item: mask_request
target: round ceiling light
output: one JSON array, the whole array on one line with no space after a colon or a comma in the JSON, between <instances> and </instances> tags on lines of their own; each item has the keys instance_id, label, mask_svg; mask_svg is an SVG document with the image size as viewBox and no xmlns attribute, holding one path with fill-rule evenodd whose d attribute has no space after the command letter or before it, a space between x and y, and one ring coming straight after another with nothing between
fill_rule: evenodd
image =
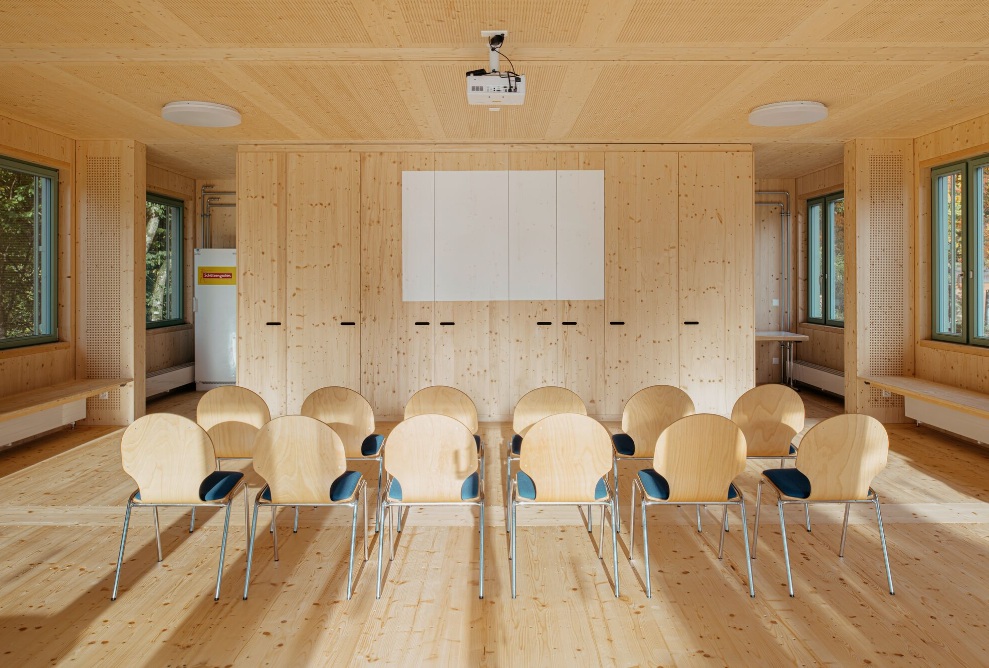
<instances>
[{"instance_id":1,"label":"round ceiling light","mask_svg":"<svg viewBox=\"0 0 989 668\"><path fill-rule=\"evenodd\" d=\"M749 121L751 125L766 127L781 127L802 125L817 122L825 119L828 115L828 109L823 103L811 101L786 101L762 105L752 110L749 115Z\"/></svg>"},{"instance_id":2,"label":"round ceiling light","mask_svg":"<svg viewBox=\"0 0 989 668\"><path fill-rule=\"evenodd\" d=\"M232 107L218 103L198 101L175 101L164 105L160 113L164 119L171 122L183 125L202 127L230 127L239 125L241 121L241 114Z\"/></svg>"}]
</instances>

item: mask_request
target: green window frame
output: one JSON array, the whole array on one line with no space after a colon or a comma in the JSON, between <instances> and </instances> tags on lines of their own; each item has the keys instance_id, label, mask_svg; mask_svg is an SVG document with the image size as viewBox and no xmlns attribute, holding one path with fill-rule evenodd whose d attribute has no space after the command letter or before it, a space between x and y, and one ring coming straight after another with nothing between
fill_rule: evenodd
<instances>
[{"instance_id":1,"label":"green window frame","mask_svg":"<svg viewBox=\"0 0 989 668\"><path fill-rule=\"evenodd\" d=\"M976 346L989 347L989 227L989 155L942 166L931 171L931 276L932 339Z\"/></svg>"},{"instance_id":2,"label":"green window frame","mask_svg":"<svg viewBox=\"0 0 989 668\"><path fill-rule=\"evenodd\" d=\"M845 229L843 191L807 200L807 322L837 327L844 327L844 295L845 273L844 235Z\"/></svg>"},{"instance_id":3,"label":"green window frame","mask_svg":"<svg viewBox=\"0 0 989 668\"><path fill-rule=\"evenodd\" d=\"M28 162L0 156L0 350L49 343L58 341L58 225L59 217L58 190L58 170Z\"/></svg>"},{"instance_id":4,"label":"green window frame","mask_svg":"<svg viewBox=\"0 0 989 668\"><path fill-rule=\"evenodd\" d=\"M146 325L147 329L184 324L183 293L183 218L184 202L148 192L146 206Z\"/></svg>"}]
</instances>

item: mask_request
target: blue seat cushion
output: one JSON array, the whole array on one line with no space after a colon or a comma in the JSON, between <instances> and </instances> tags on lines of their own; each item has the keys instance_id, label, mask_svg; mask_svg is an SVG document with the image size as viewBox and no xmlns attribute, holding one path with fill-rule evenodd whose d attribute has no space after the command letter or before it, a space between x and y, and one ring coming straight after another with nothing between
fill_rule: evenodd
<instances>
[{"instance_id":1,"label":"blue seat cushion","mask_svg":"<svg viewBox=\"0 0 989 668\"><path fill-rule=\"evenodd\" d=\"M791 444L790 443L789 450L789 455L793 455L797 453L797 449L795 445Z\"/></svg>"},{"instance_id":2,"label":"blue seat cushion","mask_svg":"<svg viewBox=\"0 0 989 668\"><path fill-rule=\"evenodd\" d=\"M629 435L622 433L612 434L612 438L614 449L619 455L628 456L634 456L635 447L634 440Z\"/></svg>"},{"instance_id":3,"label":"blue seat cushion","mask_svg":"<svg viewBox=\"0 0 989 668\"><path fill-rule=\"evenodd\" d=\"M481 438L479 435L475 434L473 436L475 441L478 452L480 452L481 448Z\"/></svg>"},{"instance_id":4,"label":"blue seat cushion","mask_svg":"<svg viewBox=\"0 0 989 668\"><path fill-rule=\"evenodd\" d=\"M524 438L516 433L512 438L511 443L511 450L514 455L519 455L521 450L521 445Z\"/></svg>"},{"instance_id":5,"label":"blue seat cushion","mask_svg":"<svg viewBox=\"0 0 989 668\"><path fill-rule=\"evenodd\" d=\"M466 478L462 484L461 495L462 500L466 501L478 498L479 494L479 477L477 471ZM388 489L388 497L393 500L402 501L403 492L400 484L397 478L393 478Z\"/></svg>"},{"instance_id":6,"label":"blue seat cushion","mask_svg":"<svg viewBox=\"0 0 989 668\"><path fill-rule=\"evenodd\" d=\"M528 500L536 500L536 491L535 484L531 477L522 471L518 471L516 479L516 483L519 497ZM608 490L603 477L597 484L595 490L595 499L600 500L607 498Z\"/></svg>"},{"instance_id":7,"label":"blue seat cushion","mask_svg":"<svg viewBox=\"0 0 989 668\"><path fill-rule=\"evenodd\" d=\"M663 476L653 469L642 469L638 474L639 479L642 484L646 494L649 498L668 500L670 495L670 491L668 482ZM727 500L732 500L738 496L737 490L733 484L729 484L727 495Z\"/></svg>"},{"instance_id":8,"label":"blue seat cushion","mask_svg":"<svg viewBox=\"0 0 989 668\"><path fill-rule=\"evenodd\" d=\"M356 471L345 471L331 484L330 491L330 501L335 502L342 501L350 498L355 492L357 486L361 478L361 473ZM266 486L262 492L261 498L267 501L271 501L271 494L270 487Z\"/></svg>"},{"instance_id":9,"label":"blue seat cushion","mask_svg":"<svg viewBox=\"0 0 989 668\"><path fill-rule=\"evenodd\" d=\"M361 447L361 454L367 457L376 456L380 451L384 441L384 436L377 434L371 434L363 440Z\"/></svg>"},{"instance_id":10,"label":"blue seat cushion","mask_svg":"<svg viewBox=\"0 0 989 668\"><path fill-rule=\"evenodd\" d=\"M244 474L240 472L232 471L214 471L207 476L200 485L199 496L202 501L216 501L225 498L230 492L241 480Z\"/></svg>"},{"instance_id":11,"label":"blue seat cushion","mask_svg":"<svg viewBox=\"0 0 989 668\"><path fill-rule=\"evenodd\" d=\"M766 470L762 473L776 486L783 495L793 498L804 499L809 498L811 491L811 485L809 479L801 472L795 468L786 468L782 469L772 469Z\"/></svg>"}]
</instances>

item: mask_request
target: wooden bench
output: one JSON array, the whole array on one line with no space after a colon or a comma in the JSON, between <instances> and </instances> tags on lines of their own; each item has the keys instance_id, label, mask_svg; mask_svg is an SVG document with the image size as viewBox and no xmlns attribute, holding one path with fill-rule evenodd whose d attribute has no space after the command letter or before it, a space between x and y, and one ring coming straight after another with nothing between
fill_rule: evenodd
<instances>
[{"instance_id":1,"label":"wooden bench","mask_svg":"<svg viewBox=\"0 0 989 668\"><path fill-rule=\"evenodd\" d=\"M920 422L985 443L989 442L989 395L918 378L902 376L864 376L860 377L866 384L905 397L905 415Z\"/></svg>"},{"instance_id":2,"label":"wooden bench","mask_svg":"<svg viewBox=\"0 0 989 668\"><path fill-rule=\"evenodd\" d=\"M85 417L85 399L125 386L131 379L90 379L61 383L0 398L0 445L7 444L53 428L74 422Z\"/></svg>"}]
</instances>

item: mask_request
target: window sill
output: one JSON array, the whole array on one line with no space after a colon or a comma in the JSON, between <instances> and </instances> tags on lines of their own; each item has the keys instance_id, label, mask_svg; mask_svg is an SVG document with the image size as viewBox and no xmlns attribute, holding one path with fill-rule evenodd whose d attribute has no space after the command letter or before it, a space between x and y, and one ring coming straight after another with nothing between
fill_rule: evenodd
<instances>
[{"instance_id":1,"label":"window sill","mask_svg":"<svg viewBox=\"0 0 989 668\"><path fill-rule=\"evenodd\" d=\"M0 350L0 360L3 360L25 356L45 354L63 350L67 350L71 348L71 343L66 341L58 341L56 342L21 346L19 347Z\"/></svg>"},{"instance_id":2,"label":"window sill","mask_svg":"<svg viewBox=\"0 0 989 668\"><path fill-rule=\"evenodd\" d=\"M964 354L983 357L989 357L989 347L976 346L928 339L916 342L918 347L960 354Z\"/></svg>"},{"instance_id":3,"label":"window sill","mask_svg":"<svg viewBox=\"0 0 989 668\"><path fill-rule=\"evenodd\" d=\"M839 327L828 325L823 325L815 323L803 322L797 324L798 331L801 327L815 331L820 331L830 333L842 333L845 331L843 327Z\"/></svg>"},{"instance_id":4,"label":"window sill","mask_svg":"<svg viewBox=\"0 0 989 668\"><path fill-rule=\"evenodd\" d=\"M181 323L171 325L155 326L146 328L146 335L150 336L153 335L189 330L193 328L193 323Z\"/></svg>"}]
</instances>

